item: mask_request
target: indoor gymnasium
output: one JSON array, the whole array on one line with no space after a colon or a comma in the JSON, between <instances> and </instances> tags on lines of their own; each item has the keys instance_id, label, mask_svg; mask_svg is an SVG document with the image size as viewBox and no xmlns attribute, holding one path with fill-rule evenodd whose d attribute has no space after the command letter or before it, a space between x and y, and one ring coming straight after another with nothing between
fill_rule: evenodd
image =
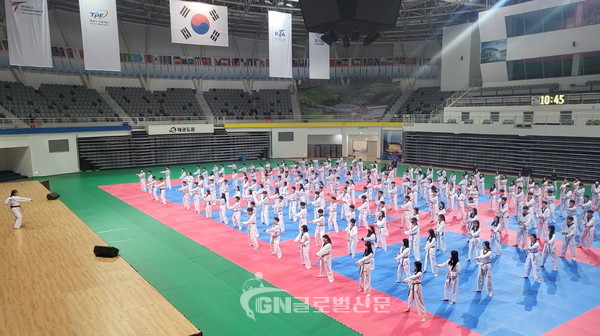
<instances>
[{"instance_id":1,"label":"indoor gymnasium","mask_svg":"<svg viewBox=\"0 0 600 336\"><path fill-rule=\"evenodd\" d=\"M73 335L373 335L533 335L578 336L599 334L595 327L600 315L600 246L595 229L600 220L600 0L5 0L0 42L0 292L0 336Z\"/></svg>"}]
</instances>

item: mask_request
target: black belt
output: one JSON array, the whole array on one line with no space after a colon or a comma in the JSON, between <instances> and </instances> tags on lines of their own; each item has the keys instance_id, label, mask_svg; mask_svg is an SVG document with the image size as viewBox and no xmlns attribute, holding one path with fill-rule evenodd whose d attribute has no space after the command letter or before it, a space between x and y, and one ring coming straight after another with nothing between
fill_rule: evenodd
<instances>
[{"instance_id":1,"label":"black belt","mask_svg":"<svg viewBox=\"0 0 600 336\"><path fill-rule=\"evenodd\" d=\"M10 208L20 208L20 206L18 205L16 206L10 206Z\"/></svg>"}]
</instances>

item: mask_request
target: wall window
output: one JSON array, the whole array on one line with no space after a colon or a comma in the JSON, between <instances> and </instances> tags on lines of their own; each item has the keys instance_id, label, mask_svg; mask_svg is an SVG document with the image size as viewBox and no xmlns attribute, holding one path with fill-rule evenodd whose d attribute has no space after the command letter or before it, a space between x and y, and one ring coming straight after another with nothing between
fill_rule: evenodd
<instances>
[{"instance_id":1,"label":"wall window","mask_svg":"<svg viewBox=\"0 0 600 336\"><path fill-rule=\"evenodd\" d=\"M495 122L499 122L499 114L501 113L497 112L490 112L490 121Z\"/></svg>"},{"instance_id":2,"label":"wall window","mask_svg":"<svg viewBox=\"0 0 600 336\"><path fill-rule=\"evenodd\" d=\"M290 142L294 141L294 132L278 132L278 141L281 142Z\"/></svg>"},{"instance_id":3,"label":"wall window","mask_svg":"<svg viewBox=\"0 0 600 336\"><path fill-rule=\"evenodd\" d=\"M59 140L48 140L49 149L49 153L69 152L69 143L68 139L61 139Z\"/></svg>"},{"instance_id":4,"label":"wall window","mask_svg":"<svg viewBox=\"0 0 600 336\"><path fill-rule=\"evenodd\" d=\"M509 80L518 80L562 77L567 77L572 75L573 55L556 55L558 56L553 56L520 60L507 61L507 70ZM595 57L596 61L600 61L600 55ZM584 72L582 66L580 66L580 72ZM592 64L591 69L595 68Z\"/></svg>"},{"instance_id":5,"label":"wall window","mask_svg":"<svg viewBox=\"0 0 600 336\"><path fill-rule=\"evenodd\" d=\"M522 36L567 29L575 26L575 17L578 4L569 4L561 6L555 7L514 15L505 17L506 22L507 36L512 37ZM598 15L589 14L589 20L584 19L581 25L588 25L600 23L600 8L598 8ZM582 6L589 8L591 13L594 13L594 9L598 7L597 0L589 0Z\"/></svg>"},{"instance_id":6,"label":"wall window","mask_svg":"<svg viewBox=\"0 0 600 336\"><path fill-rule=\"evenodd\" d=\"M579 75L593 75L600 74L600 50L595 52L581 53L581 60L579 70Z\"/></svg>"}]
</instances>

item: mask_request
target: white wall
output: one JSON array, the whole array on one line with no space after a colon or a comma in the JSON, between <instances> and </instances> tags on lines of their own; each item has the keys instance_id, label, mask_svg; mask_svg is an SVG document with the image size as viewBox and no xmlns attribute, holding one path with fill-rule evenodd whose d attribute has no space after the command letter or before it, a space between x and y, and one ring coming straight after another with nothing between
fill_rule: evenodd
<instances>
[{"instance_id":1,"label":"white wall","mask_svg":"<svg viewBox=\"0 0 600 336\"><path fill-rule=\"evenodd\" d=\"M600 40L598 33L600 30L600 25L592 25L562 30L522 36L507 39L507 60L517 60L558 55L562 55L587 52L600 50Z\"/></svg>"},{"instance_id":2,"label":"white wall","mask_svg":"<svg viewBox=\"0 0 600 336\"><path fill-rule=\"evenodd\" d=\"M474 69L479 67L479 42L477 24L466 23L459 25L444 28L443 35L441 86L441 91L454 91L462 89L470 83L472 77L477 77L478 72ZM477 52L473 54L473 48L477 48ZM473 66L473 63L478 66Z\"/></svg>"},{"instance_id":3,"label":"white wall","mask_svg":"<svg viewBox=\"0 0 600 336\"><path fill-rule=\"evenodd\" d=\"M404 132L434 132L464 134L507 134L523 136L554 136L577 137L598 137L598 126L590 126L586 127L574 126L532 126L532 128L516 128L511 125L500 125L496 124L490 125L438 124L415 124L412 126L404 126Z\"/></svg>"},{"instance_id":4,"label":"white wall","mask_svg":"<svg viewBox=\"0 0 600 336\"><path fill-rule=\"evenodd\" d=\"M516 60L558 55L574 54L583 52L600 50L600 40L597 35L600 25L585 26L550 32L507 38L506 21L506 16L514 15L567 4L581 2L586 0L536 0L520 4L492 9L479 13L479 21L480 41L485 42L503 39L507 39L507 60ZM481 64L481 71L483 86L495 86L522 85L544 83L559 83L562 87L574 83L584 83L589 80L594 80L596 76L579 76L530 80L508 81L508 71L506 62L496 62L492 63ZM574 61L572 66L576 69L577 65Z\"/></svg>"},{"instance_id":5,"label":"white wall","mask_svg":"<svg viewBox=\"0 0 600 336\"><path fill-rule=\"evenodd\" d=\"M77 149L76 133L58 133L56 134L37 134L29 136L30 147L33 172L32 176L43 176L77 172L79 171L79 163ZM60 139L67 139L69 142L69 151L62 153L50 153L49 150L48 140L57 140Z\"/></svg>"},{"instance_id":6,"label":"white wall","mask_svg":"<svg viewBox=\"0 0 600 336\"><path fill-rule=\"evenodd\" d=\"M586 131L591 129L596 132L596 138L600 133L600 128L584 125L589 120L600 120L600 104L579 104L573 105L523 106L499 106L465 107L448 107L444 109L444 120L453 119L460 123L462 112L470 112L470 119L473 119L475 124L480 124L486 119L490 119L490 112L499 112L499 117L500 123L496 122L495 126L500 127L504 119L516 120L516 123L522 123L523 112L530 111L534 112L533 119L533 123L558 123L560 120L560 111L572 111L572 117L575 122L576 126L582 126L579 128ZM563 135L559 133L555 135Z\"/></svg>"}]
</instances>

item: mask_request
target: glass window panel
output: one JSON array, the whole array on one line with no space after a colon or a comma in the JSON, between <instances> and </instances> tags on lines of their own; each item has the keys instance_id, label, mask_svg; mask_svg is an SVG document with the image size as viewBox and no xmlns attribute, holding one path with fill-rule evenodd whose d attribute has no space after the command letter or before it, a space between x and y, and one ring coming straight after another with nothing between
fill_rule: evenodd
<instances>
[{"instance_id":1,"label":"glass window panel","mask_svg":"<svg viewBox=\"0 0 600 336\"><path fill-rule=\"evenodd\" d=\"M509 80L521 80L526 79L525 74L525 70L524 63L521 59L516 61L509 61L507 62L508 74Z\"/></svg>"},{"instance_id":2,"label":"glass window panel","mask_svg":"<svg viewBox=\"0 0 600 336\"><path fill-rule=\"evenodd\" d=\"M525 31L526 34L535 34L543 32L543 19L541 11L534 11L536 12L531 12L524 15L524 19Z\"/></svg>"},{"instance_id":3,"label":"glass window panel","mask_svg":"<svg viewBox=\"0 0 600 336\"><path fill-rule=\"evenodd\" d=\"M529 79L533 79L544 78L543 65L543 61L539 58L535 58L537 59L530 59L525 62L525 70L526 78Z\"/></svg>"}]
</instances>

